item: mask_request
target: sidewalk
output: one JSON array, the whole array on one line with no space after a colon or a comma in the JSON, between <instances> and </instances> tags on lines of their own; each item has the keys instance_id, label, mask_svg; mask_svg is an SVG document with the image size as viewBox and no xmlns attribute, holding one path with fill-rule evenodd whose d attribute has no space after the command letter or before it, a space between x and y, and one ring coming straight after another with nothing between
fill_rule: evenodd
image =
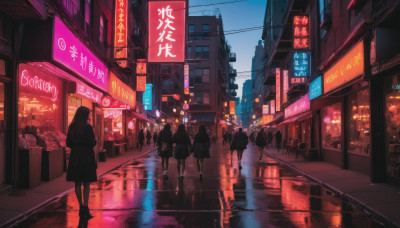
<instances>
[{"instance_id":1,"label":"sidewalk","mask_svg":"<svg viewBox=\"0 0 400 228\"><path fill-rule=\"evenodd\" d=\"M371 183L369 176L356 172L350 170L346 170L323 161L309 161L299 157L296 160L294 154L282 154L282 150L277 152L276 148L266 149L266 154L271 157L299 172L305 176L317 182L330 189L340 196L359 206L363 210L386 221L393 226L400 227L400 210L398 209L400 204L400 189L387 184L383 184Z\"/></svg>"},{"instance_id":2,"label":"sidewalk","mask_svg":"<svg viewBox=\"0 0 400 228\"><path fill-rule=\"evenodd\" d=\"M4 226L25 218L35 211L56 200L68 192L73 190L74 183L66 181L66 172L64 172L62 176L50 182L42 182L39 186L32 189L16 189L0 195L0 227ZM98 162L98 166L97 173L99 177L111 171L132 160L140 157L155 150L157 147L149 146L145 146L142 151L134 150L124 153L117 157L107 158L107 162Z\"/></svg>"}]
</instances>

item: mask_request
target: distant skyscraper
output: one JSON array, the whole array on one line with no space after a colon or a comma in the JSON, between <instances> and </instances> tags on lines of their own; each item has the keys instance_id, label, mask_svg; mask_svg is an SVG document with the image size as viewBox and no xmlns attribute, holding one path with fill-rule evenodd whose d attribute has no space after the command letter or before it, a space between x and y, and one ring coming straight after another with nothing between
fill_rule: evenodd
<instances>
[{"instance_id":1,"label":"distant skyscraper","mask_svg":"<svg viewBox=\"0 0 400 228\"><path fill-rule=\"evenodd\" d=\"M241 116L242 124L244 128L248 128L251 122L252 113L253 113L252 109L253 103L253 82L250 78L249 80L246 80L243 85L242 102L242 112Z\"/></svg>"}]
</instances>

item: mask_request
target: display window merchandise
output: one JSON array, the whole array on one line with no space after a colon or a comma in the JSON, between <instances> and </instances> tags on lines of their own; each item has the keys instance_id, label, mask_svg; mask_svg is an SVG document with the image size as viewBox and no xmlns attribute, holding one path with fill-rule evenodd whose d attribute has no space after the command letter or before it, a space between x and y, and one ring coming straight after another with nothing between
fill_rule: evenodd
<instances>
[{"instance_id":1,"label":"display window merchandise","mask_svg":"<svg viewBox=\"0 0 400 228\"><path fill-rule=\"evenodd\" d=\"M322 122L321 127L322 142L322 146L324 149L328 149L340 151L342 149L341 134L341 103L339 103L323 108L321 111Z\"/></svg>"}]
</instances>

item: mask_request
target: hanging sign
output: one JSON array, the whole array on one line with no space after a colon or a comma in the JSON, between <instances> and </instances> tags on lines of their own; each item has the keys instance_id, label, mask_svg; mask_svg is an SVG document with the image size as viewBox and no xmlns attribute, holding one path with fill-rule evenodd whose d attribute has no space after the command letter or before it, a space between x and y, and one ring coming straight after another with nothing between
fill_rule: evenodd
<instances>
[{"instance_id":1,"label":"hanging sign","mask_svg":"<svg viewBox=\"0 0 400 228\"><path fill-rule=\"evenodd\" d=\"M321 76L319 76L310 83L309 88L309 99L312 100L322 95L322 83Z\"/></svg>"},{"instance_id":2,"label":"hanging sign","mask_svg":"<svg viewBox=\"0 0 400 228\"><path fill-rule=\"evenodd\" d=\"M103 90L107 92L108 73L108 69L105 64L101 61L70 31L58 17L55 17L54 27L53 46L53 51L52 55L54 60L70 69L72 71L79 75L90 83Z\"/></svg>"},{"instance_id":3,"label":"hanging sign","mask_svg":"<svg viewBox=\"0 0 400 228\"><path fill-rule=\"evenodd\" d=\"M175 1L149 1L148 6L148 25L149 23L148 32L148 42L149 46L148 51L148 62L185 62L185 33L186 1L178 0Z\"/></svg>"},{"instance_id":4,"label":"hanging sign","mask_svg":"<svg viewBox=\"0 0 400 228\"><path fill-rule=\"evenodd\" d=\"M145 59L137 59L136 62L136 74L139 75L146 75L147 73L147 64Z\"/></svg>"},{"instance_id":5,"label":"hanging sign","mask_svg":"<svg viewBox=\"0 0 400 228\"><path fill-rule=\"evenodd\" d=\"M310 48L309 39L310 41L309 24L309 16L307 15L295 15L293 18L293 49L306 49Z\"/></svg>"},{"instance_id":6,"label":"hanging sign","mask_svg":"<svg viewBox=\"0 0 400 228\"><path fill-rule=\"evenodd\" d=\"M162 102L167 102L168 101L168 97L167 96L163 96L162 98Z\"/></svg>"},{"instance_id":7,"label":"hanging sign","mask_svg":"<svg viewBox=\"0 0 400 228\"><path fill-rule=\"evenodd\" d=\"M364 47L363 40L357 44L338 61L329 69L328 69L324 75L324 94L354 79L362 75L364 71Z\"/></svg>"},{"instance_id":8,"label":"hanging sign","mask_svg":"<svg viewBox=\"0 0 400 228\"><path fill-rule=\"evenodd\" d=\"M99 104L101 103L101 99L103 95L104 94L92 88L81 82L76 81L76 93L81 96L91 100L92 101Z\"/></svg>"},{"instance_id":9,"label":"hanging sign","mask_svg":"<svg viewBox=\"0 0 400 228\"><path fill-rule=\"evenodd\" d=\"M146 76L137 76L137 83L136 81L137 86L136 91L141 92L145 91L146 89Z\"/></svg>"},{"instance_id":10,"label":"hanging sign","mask_svg":"<svg viewBox=\"0 0 400 228\"><path fill-rule=\"evenodd\" d=\"M188 110L189 108L189 104L184 104L183 106L183 110Z\"/></svg>"},{"instance_id":11,"label":"hanging sign","mask_svg":"<svg viewBox=\"0 0 400 228\"><path fill-rule=\"evenodd\" d=\"M128 0L115 0L115 15L114 19L115 23L114 29L114 44L115 48L114 53L114 57L117 59L127 59L128 56L127 51L127 44L128 46L127 38L128 30L127 32L128 26ZM127 60L118 60L118 63L121 67L126 68L127 66Z\"/></svg>"},{"instance_id":12,"label":"hanging sign","mask_svg":"<svg viewBox=\"0 0 400 228\"><path fill-rule=\"evenodd\" d=\"M126 104L109 96L104 96L101 100L101 108L104 109L121 109L125 110L126 109L130 109L129 105Z\"/></svg>"},{"instance_id":13,"label":"hanging sign","mask_svg":"<svg viewBox=\"0 0 400 228\"><path fill-rule=\"evenodd\" d=\"M235 101L229 101L230 115L235 115L236 114L235 111Z\"/></svg>"},{"instance_id":14,"label":"hanging sign","mask_svg":"<svg viewBox=\"0 0 400 228\"><path fill-rule=\"evenodd\" d=\"M263 105L262 108L262 114L264 115L268 115L269 113L269 105Z\"/></svg>"},{"instance_id":15,"label":"hanging sign","mask_svg":"<svg viewBox=\"0 0 400 228\"><path fill-rule=\"evenodd\" d=\"M146 84L146 88L144 93L143 94L143 98L142 98L143 100L144 110L152 110L152 86L154 85L150 84Z\"/></svg>"},{"instance_id":16,"label":"hanging sign","mask_svg":"<svg viewBox=\"0 0 400 228\"><path fill-rule=\"evenodd\" d=\"M270 103L270 110L271 108L270 113L270 114L274 115L275 113L275 100L271 100Z\"/></svg>"},{"instance_id":17,"label":"hanging sign","mask_svg":"<svg viewBox=\"0 0 400 228\"><path fill-rule=\"evenodd\" d=\"M283 70L283 99L282 103L286 103L288 100L288 93L287 95L289 88L289 78L288 74L289 76L288 70Z\"/></svg>"},{"instance_id":18,"label":"hanging sign","mask_svg":"<svg viewBox=\"0 0 400 228\"><path fill-rule=\"evenodd\" d=\"M117 119L122 116L122 110L104 110L104 118L110 118Z\"/></svg>"},{"instance_id":19,"label":"hanging sign","mask_svg":"<svg viewBox=\"0 0 400 228\"><path fill-rule=\"evenodd\" d=\"M184 66L184 94L188 95L189 93L190 95L189 86L189 66L190 65L186 64Z\"/></svg>"},{"instance_id":20,"label":"hanging sign","mask_svg":"<svg viewBox=\"0 0 400 228\"><path fill-rule=\"evenodd\" d=\"M281 73L280 68L276 68L276 111L281 111Z\"/></svg>"},{"instance_id":21,"label":"hanging sign","mask_svg":"<svg viewBox=\"0 0 400 228\"><path fill-rule=\"evenodd\" d=\"M306 95L302 97L298 100L292 104L285 108L285 118L287 118L295 115L306 111L310 109L310 105L309 96L307 93Z\"/></svg>"},{"instance_id":22,"label":"hanging sign","mask_svg":"<svg viewBox=\"0 0 400 228\"><path fill-rule=\"evenodd\" d=\"M127 104L133 109L136 105L136 92L127 85L124 83L119 79L111 72L110 73L108 88L108 93L113 97Z\"/></svg>"},{"instance_id":23,"label":"hanging sign","mask_svg":"<svg viewBox=\"0 0 400 228\"><path fill-rule=\"evenodd\" d=\"M293 76L296 77L306 77L310 76L310 52L297 52L297 51L293 53Z\"/></svg>"}]
</instances>

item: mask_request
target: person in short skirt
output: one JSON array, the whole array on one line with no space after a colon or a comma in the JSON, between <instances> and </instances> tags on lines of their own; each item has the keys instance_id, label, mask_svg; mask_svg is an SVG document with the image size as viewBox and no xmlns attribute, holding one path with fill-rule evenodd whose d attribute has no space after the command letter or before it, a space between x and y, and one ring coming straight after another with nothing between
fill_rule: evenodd
<instances>
[{"instance_id":1,"label":"person in short skirt","mask_svg":"<svg viewBox=\"0 0 400 228\"><path fill-rule=\"evenodd\" d=\"M198 130L198 132L195 136L193 146L194 155L197 159L197 165L199 173L200 179L201 181L202 179L202 172L204 164L204 158L209 158L210 156L209 150L210 146L210 139L206 131L205 125L201 125Z\"/></svg>"},{"instance_id":2,"label":"person in short skirt","mask_svg":"<svg viewBox=\"0 0 400 228\"><path fill-rule=\"evenodd\" d=\"M168 172L169 158L172 157L172 137L171 126L168 124L166 124L163 129L160 133L157 143L158 147L158 151L159 155L162 159L163 178L168 180Z\"/></svg>"},{"instance_id":3,"label":"person in short skirt","mask_svg":"<svg viewBox=\"0 0 400 228\"><path fill-rule=\"evenodd\" d=\"M172 143L175 143L174 154L174 158L177 159L177 167L178 175L179 175L178 179L182 181L184 179L183 175L185 170L185 161L188 156L189 156L190 152L191 141L189 136L185 130L185 126L182 124L180 124L177 131L173 136L172 141Z\"/></svg>"}]
</instances>

